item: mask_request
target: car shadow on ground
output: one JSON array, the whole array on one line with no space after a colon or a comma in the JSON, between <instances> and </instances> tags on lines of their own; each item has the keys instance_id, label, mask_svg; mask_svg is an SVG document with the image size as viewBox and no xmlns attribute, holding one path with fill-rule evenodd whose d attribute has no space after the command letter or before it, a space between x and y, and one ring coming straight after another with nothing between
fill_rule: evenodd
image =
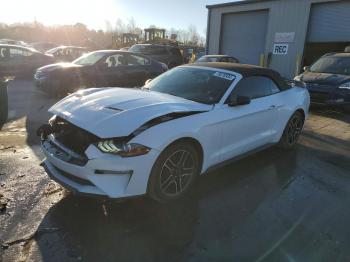
<instances>
[{"instance_id":1,"label":"car shadow on ground","mask_svg":"<svg viewBox=\"0 0 350 262\"><path fill-rule=\"evenodd\" d=\"M282 155L280 149L272 148L201 177L193 190L188 196L181 200L170 204L160 204L145 198L128 200L120 203L77 197L69 194L49 210L37 231L44 231L46 227L59 229L59 234L67 236L64 246L67 257L82 257L84 261L99 261L102 257L104 261L133 261L180 261L191 256L192 249L201 249L200 243L192 244L197 241L207 244L216 235L215 230L221 231L224 235L232 230L233 226L241 223L262 204L270 193L288 182L296 175L295 170L297 163L297 151L293 150ZM48 244L56 239L44 234L37 242L44 261L52 261L53 256L61 252L54 243ZM204 232L199 232L203 229L203 225L207 227L209 235Z\"/></svg>"}]
</instances>

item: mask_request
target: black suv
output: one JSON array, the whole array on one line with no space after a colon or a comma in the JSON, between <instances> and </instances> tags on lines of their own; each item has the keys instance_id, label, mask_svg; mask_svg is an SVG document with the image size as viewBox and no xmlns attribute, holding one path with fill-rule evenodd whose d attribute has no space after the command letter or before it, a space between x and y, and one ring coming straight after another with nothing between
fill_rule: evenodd
<instances>
[{"instance_id":1,"label":"black suv","mask_svg":"<svg viewBox=\"0 0 350 262\"><path fill-rule=\"evenodd\" d=\"M305 82L310 94L312 103L337 107L343 107L346 111L350 111L350 53L331 53L323 56L310 66L304 68L304 73L296 77L295 80Z\"/></svg>"},{"instance_id":2,"label":"black suv","mask_svg":"<svg viewBox=\"0 0 350 262\"><path fill-rule=\"evenodd\" d=\"M154 59L166 64L169 68L172 68L177 66L183 64L183 57L178 47L166 45L144 44L137 44L132 46L129 50L130 51L136 53L140 53L144 55L146 55Z\"/></svg>"}]
</instances>

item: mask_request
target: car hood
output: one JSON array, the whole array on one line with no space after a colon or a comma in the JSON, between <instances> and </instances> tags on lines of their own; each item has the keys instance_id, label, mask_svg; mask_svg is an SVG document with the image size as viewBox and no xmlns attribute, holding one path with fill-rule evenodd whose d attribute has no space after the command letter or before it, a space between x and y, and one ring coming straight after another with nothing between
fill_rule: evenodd
<instances>
[{"instance_id":1,"label":"car hood","mask_svg":"<svg viewBox=\"0 0 350 262\"><path fill-rule=\"evenodd\" d=\"M211 110L214 106L198 103L171 95L137 89L113 88L107 88L105 89L89 89L75 93L62 100L50 108L49 112L58 116L83 129L101 138L106 138L123 137L128 136L145 123L158 117L172 113L203 112Z\"/></svg>"},{"instance_id":2,"label":"car hood","mask_svg":"<svg viewBox=\"0 0 350 262\"><path fill-rule=\"evenodd\" d=\"M68 69L75 69L83 67L81 65L77 65L72 63L55 63L57 64L52 64L44 66L38 69L38 71L40 71L44 73L48 73L57 70Z\"/></svg>"},{"instance_id":3,"label":"car hood","mask_svg":"<svg viewBox=\"0 0 350 262\"><path fill-rule=\"evenodd\" d=\"M338 86L343 83L346 82L350 81L350 76L344 75L343 75L324 73L305 72L301 77L301 81L308 83L323 85L336 86Z\"/></svg>"}]
</instances>

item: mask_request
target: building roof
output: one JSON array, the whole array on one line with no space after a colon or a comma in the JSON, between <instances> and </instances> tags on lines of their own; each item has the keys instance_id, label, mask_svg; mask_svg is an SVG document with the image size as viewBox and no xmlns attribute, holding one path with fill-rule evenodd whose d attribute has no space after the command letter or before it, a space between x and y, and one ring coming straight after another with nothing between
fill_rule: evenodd
<instances>
[{"instance_id":1,"label":"building roof","mask_svg":"<svg viewBox=\"0 0 350 262\"><path fill-rule=\"evenodd\" d=\"M230 2L219 4L209 5L205 6L209 9L222 7L238 5L242 5L246 4L257 3L269 1L272 1L270 0L239 0L241 1Z\"/></svg>"},{"instance_id":2,"label":"building roof","mask_svg":"<svg viewBox=\"0 0 350 262\"><path fill-rule=\"evenodd\" d=\"M204 62L206 63L201 63L189 64L186 66L199 66L203 67L214 68L230 71L235 72L240 74L244 77L253 76L265 76L270 78L283 90L290 88L278 72L272 69L256 66L252 65L232 63L212 62Z\"/></svg>"}]
</instances>

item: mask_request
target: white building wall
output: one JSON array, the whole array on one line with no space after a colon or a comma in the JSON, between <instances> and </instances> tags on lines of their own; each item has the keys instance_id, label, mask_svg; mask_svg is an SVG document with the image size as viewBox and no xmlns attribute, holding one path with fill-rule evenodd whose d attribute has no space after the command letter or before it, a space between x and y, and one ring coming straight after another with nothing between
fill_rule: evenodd
<instances>
[{"instance_id":1,"label":"white building wall","mask_svg":"<svg viewBox=\"0 0 350 262\"><path fill-rule=\"evenodd\" d=\"M258 10L269 9L268 27L265 48L265 65L268 61L269 67L274 69L280 72L282 76L290 78L294 77L298 66L299 68L304 50L305 40L307 35L309 18L312 3L331 2L340 0L270 0L268 1L252 2L228 5L215 7L209 7L208 28L208 36L207 45L208 54L218 54L220 50L221 19L223 14L240 12ZM272 55L275 39L275 34L278 32L295 32L294 40L288 44L289 46L287 55Z\"/></svg>"}]
</instances>

